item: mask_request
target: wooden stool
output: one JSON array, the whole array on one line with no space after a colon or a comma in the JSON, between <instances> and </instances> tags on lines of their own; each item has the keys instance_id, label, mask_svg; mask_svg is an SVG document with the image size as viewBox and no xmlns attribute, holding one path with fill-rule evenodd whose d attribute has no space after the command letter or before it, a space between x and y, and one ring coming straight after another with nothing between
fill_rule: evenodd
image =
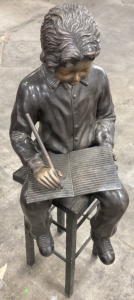
<instances>
[{"instance_id":1,"label":"wooden stool","mask_svg":"<svg viewBox=\"0 0 134 300\"><path fill-rule=\"evenodd\" d=\"M66 264L65 290L66 297L71 297L73 291L74 278L75 266L75 260L86 246L91 239L91 235L76 253L76 242L77 230L87 218L89 220L89 216L94 209L96 208L99 203L98 199L90 208L90 206L95 199L92 195L80 196L61 199L57 199L53 200L53 205L51 208L51 212L57 206L57 223L54 219L53 222L57 227L60 234L66 231L66 259L54 249L54 254L64 261ZM27 230L25 225L26 250L27 264L32 267L35 263L34 244L34 238L31 233ZM18 182L22 184L24 183L27 173L26 167L22 167L13 174L13 179ZM66 228L64 224L65 220L65 212L66 214ZM93 255L97 257L96 253L93 251ZM88 210L84 215L84 213L88 208ZM80 221L78 221L80 217L82 217Z\"/></svg>"}]
</instances>

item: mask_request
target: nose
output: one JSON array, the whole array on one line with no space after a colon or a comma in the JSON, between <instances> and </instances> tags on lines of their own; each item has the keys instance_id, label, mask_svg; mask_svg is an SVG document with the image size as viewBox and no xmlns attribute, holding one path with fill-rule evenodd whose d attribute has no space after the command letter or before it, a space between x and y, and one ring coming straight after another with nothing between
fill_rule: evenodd
<instances>
[{"instance_id":1,"label":"nose","mask_svg":"<svg viewBox=\"0 0 134 300\"><path fill-rule=\"evenodd\" d=\"M76 82L79 82L80 80L80 76L78 72L77 72L75 73L74 74L74 78L72 79Z\"/></svg>"}]
</instances>

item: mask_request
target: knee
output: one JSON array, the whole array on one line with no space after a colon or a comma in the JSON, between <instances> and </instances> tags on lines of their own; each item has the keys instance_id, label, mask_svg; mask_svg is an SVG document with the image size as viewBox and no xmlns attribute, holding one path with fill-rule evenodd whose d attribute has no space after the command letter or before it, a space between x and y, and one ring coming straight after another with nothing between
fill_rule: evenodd
<instances>
[{"instance_id":1,"label":"knee","mask_svg":"<svg viewBox=\"0 0 134 300\"><path fill-rule=\"evenodd\" d=\"M123 214L126 210L128 206L129 202L129 197L125 189L124 190L124 186L121 190L114 191L112 194L111 200L111 204L110 202L112 208L117 212L121 212Z\"/></svg>"},{"instance_id":2,"label":"knee","mask_svg":"<svg viewBox=\"0 0 134 300\"><path fill-rule=\"evenodd\" d=\"M120 194L120 199L121 205L120 203L121 206L121 210L122 208L123 214L125 212L129 204L129 197L127 191L124 189L123 189Z\"/></svg>"}]
</instances>

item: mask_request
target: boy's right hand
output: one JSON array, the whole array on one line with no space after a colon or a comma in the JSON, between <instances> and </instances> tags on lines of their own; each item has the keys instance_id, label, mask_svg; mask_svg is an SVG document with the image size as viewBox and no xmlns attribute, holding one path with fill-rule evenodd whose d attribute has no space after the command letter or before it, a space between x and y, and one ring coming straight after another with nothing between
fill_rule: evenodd
<instances>
[{"instance_id":1,"label":"boy's right hand","mask_svg":"<svg viewBox=\"0 0 134 300\"><path fill-rule=\"evenodd\" d=\"M38 167L33 169L33 173L34 177L37 181L45 187L49 189L52 189L61 188L61 185L59 177L62 177L62 175L60 171L49 167L43 166L38 166Z\"/></svg>"}]
</instances>

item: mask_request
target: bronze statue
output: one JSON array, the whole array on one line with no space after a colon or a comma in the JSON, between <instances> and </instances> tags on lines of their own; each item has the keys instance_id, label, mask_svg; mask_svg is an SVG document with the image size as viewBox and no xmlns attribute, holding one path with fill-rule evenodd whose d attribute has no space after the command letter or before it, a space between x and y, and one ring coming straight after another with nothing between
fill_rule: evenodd
<instances>
[{"instance_id":1,"label":"bronze statue","mask_svg":"<svg viewBox=\"0 0 134 300\"><path fill-rule=\"evenodd\" d=\"M73 4L64 4L59 6L52 8L45 17L41 29L41 42L42 50L41 57L42 65L36 70L21 81L12 114L10 134L12 145L24 165L28 165L37 181L49 189L55 189L60 187L60 170L54 172L53 168L45 166L40 154L39 148L37 142L31 140L31 129L26 118L25 114L29 112L35 125L39 120L39 134L47 150L56 153L65 153L80 149L96 146L107 145L112 151L114 144L114 124L116 119L107 76L103 69L93 63L94 59L100 53L100 34L96 22L86 8L81 5ZM104 264L109 264L113 263L115 256L113 248L110 242L110 238L116 231L117 224L127 208L129 199L126 191L122 184L120 190L110 190L94 194L100 201L100 205L95 215L91 220L91 235L94 242L95 248L101 260ZM36 238L37 244L42 255L47 256L53 254L54 244L50 231L51 217L49 209L52 202L51 200L27 204L26 198L27 194L28 180L26 180L23 186L20 199L22 208L27 222L27 227Z\"/></svg>"}]
</instances>

